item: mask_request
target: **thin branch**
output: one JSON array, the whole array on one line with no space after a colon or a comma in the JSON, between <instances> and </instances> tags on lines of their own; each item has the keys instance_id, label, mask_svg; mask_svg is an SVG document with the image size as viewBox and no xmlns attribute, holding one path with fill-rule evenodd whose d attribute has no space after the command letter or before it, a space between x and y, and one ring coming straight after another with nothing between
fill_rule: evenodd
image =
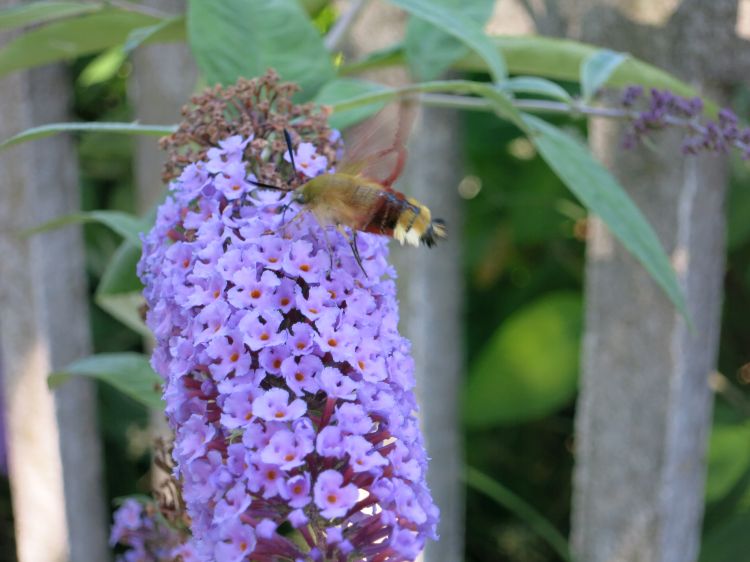
<instances>
[{"instance_id":1,"label":"thin branch","mask_svg":"<svg viewBox=\"0 0 750 562\"><path fill-rule=\"evenodd\" d=\"M352 0L348 10L337 20L327 35L324 42L326 47L329 51L334 51L338 49L346 34L357 18L364 7L367 0Z\"/></svg>"},{"instance_id":2,"label":"thin branch","mask_svg":"<svg viewBox=\"0 0 750 562\"><path fill-rule=\"evenodd\" d=\"M152 7L126 0L106 0L104 5L110 5L125 11L135 12L163 19L164 18L172 18L177 16L177 14L168 13Z\"/></svg>"}]
</instances>

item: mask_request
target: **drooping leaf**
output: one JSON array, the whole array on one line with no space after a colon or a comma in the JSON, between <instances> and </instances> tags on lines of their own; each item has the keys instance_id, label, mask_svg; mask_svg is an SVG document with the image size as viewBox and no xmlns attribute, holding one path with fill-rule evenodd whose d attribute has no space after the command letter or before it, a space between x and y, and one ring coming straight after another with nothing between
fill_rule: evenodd
<instances>
[{"instance_id":1,"label":"drooping leaf","mask_svg":"<svg viewBox=\"0 0 750 562\"><path fill-rule=\"evenodd\" d=\"M136 123L98 122L83 122L81 123L53 123L28 129L0 143L0 150L18 144L47 137L66 132L92 132L137 135L161 136L173 133L176 129L177 125L147 125Z\"/></svg>"},{"instance_id":2,"label":"drooping leaf","mask_svg":"<svg viewBox=\"0 0 750 562\"><path fill-rule=\"evenodd\" d=\"M627 60L627 54L616 52L606 49L602 49L590 55L584 59L581 65L580 76L580 81L583 99L587 101L591 100L602 86L606 84L620 65Z\"/></svg>"},{"instance_id":3,"label":"drooping leaf","mask_svg":"<svg viewBox=\"0 0 750 562\"><path fill-rule=\"evenodd\" d=\"M503 89L515 93L521 93L530 94L547 97L566 102L572 101L570 94L561 86L547 79L531 76L521 76L512 78L503 83Z\"/></svg>"},{"instance_id":4,"label":"drooping leaf","mask_svg":"<svg viewBox=\"0 0 750 562\"><path fill-rule=\"evenodd\" d=\"M48 385L53 389L58 387L73 376L87 376L106 382L147 407L159 410L164 409L164 404L161 399L161 379L151 368L147 357L138 353L104 353L95 355L73 362L61 371L48 375Z\"/></svg>"},{"instance_id":5,"label":"drooping leaf","mask_svg":"<svg viewBox=\"0 0 750 562\"><path fill-rule=\"evenodd\" d=\"M524 115L524 119L531 130L530 139L548 164L563 182L589 210L599 216L622 244L645 268L680 312L687 318L684 299L675 272L655 232L641 212L617 181L591 154L585 146L549 123L530 115Z\"/></svg>"},{"instance_id":6,"label":"drooping leaf","mask_svg":"<svg viewBox=\"0 0 750 562\"><path fill-rule=\"evenodd\" d=\"M57 21L29 31L10 41L0 51L0 76L19 70L65 60L71 60L80 56L98 52L123 43L133 30L159 23L159 19L145 14L108 8L94 13Z\"/></svg>"},{"instance_id":7,"label":"drooping leaf","mask_svg":"<svg viewBox=\"0 0 750 562\"><path fill-rule=\"evenodd\" d=\"M408 22L404 44L407 61L413 74L420 80L433 80L442 74L455 62L467 54L470 50L466 43L458 39L453 35L422 19L411 17ZM495 5L494 0L432 0L432 4L454 11L459 11L470 19L481 28L490 16Z\"/></svg>"},{"instance_id":8,"label":"drooping leaf","mask_svg":"<svg viewBox=\"0 0 750 562\"><path fill-rule=\"evenodd\" d=\"M140 241L139 234L145 230L145 225L139 218L124 212L108 210L98 210L94 211L84 212L64 216L54 219L24 232L25 235L31 235L59 228L73 224L77 224L97 222L107 226L128 241L135 245L139 245Z\"/></svg>"},{"instance_id":9,"label":"drooping leaf","mask_svg":"<svg viewBox=\"0 0 750 562\"><path fill-rule=\"evenodd\" d=\"M582 312L580 296L570 293L559 293L544 297L517 312L502 324L470 367L470 375L464 402L465 421L470 428L488 427L500 424L518 423L546 416L568 403L576 393L582 322Z\"/></svg>"},{"instance_id":10,"label":"drooping leaf","mask_svg":"<svg viewBox=\"0 0 750 562\"><path fill-rule=\"evenodd\" d=\"M42 1L8 7L0 10L0 30L7 30L34 24L39 24L53 20L68 17L94 12L102 9L102 4L91 2Z\"/></svg>"},{"instance_id":11,"label":"drooping leaf","mask_svg":"<svg viewBox=\"0 0 750 562\"><path fill-rule=\"evenodd\" d=\"M394 4L416 17L426 21L450 35L454 36L478 54L485 62L494 82L502 82L507 77L507 68L500 52L484 32L481 25L477 24L472 18L464 14L461 9L450 9L439 3L428 0L389 0Z\"/></svg>"},{"instance_id":12,"label":"drooping leaf","mask_svg":"<svg viewBox=\"0 0 750 562\"><path fill-rule=\"evenodd\" d=\"M357 79L343 78L328 83L321 88L314 100L317 104L334 106L338 103L372 93L382 93L390 90L386 86L376 83ZM342 129L361 121L375 114L385 106L385 101L377 101L372 103L362 105L350 110L335 111L329 120L332 127Z\"/></svg>"},{"instance_id":13,"label":"drooping leaf","mask_svg":"<svg viewBox=\"0 0 750 562\"><path fill-rule=\"evenodd\" d=\"M118 248L110 260L97 288L94 299L97 305L134 331L145 337L151 337L150 331L146 326L141 316L140 310L145 301L142 295L142 285L136 274L136 267L141 254L141 248L125 241Z\"/></svg>"},{"instance_id":14,"label":"drooping leaf","mask_svg":"<svg viewBox=\"0 0 750 562\"><path fill-rule=\"evenodd\" d=\"M336 71L320 36L297 1L293 0L225 0L221 2L208 2L204 0L190 0L188 4L187 27L189 43L203 77L209 85L234 83L239 77L251 77L263 74L269 68L275 68L283 79L297 82L303 89L302 98L311 99L319 88L334 77Z\"/></svg>"},{"instance_id":15,"label":"drooping leaf","mask_svg":"<svg viewBox=\"0 0 750 562\"><path fill-rule=\"evenodd\" d=\"M148 43L154 43L182 41L186 39L186 19L184 15L180 15L175 17L163 20L155 25L134 29L128 36L125 41L123 49L125 53L130 53L143 44Z\"/></svg>"}]
</instances>

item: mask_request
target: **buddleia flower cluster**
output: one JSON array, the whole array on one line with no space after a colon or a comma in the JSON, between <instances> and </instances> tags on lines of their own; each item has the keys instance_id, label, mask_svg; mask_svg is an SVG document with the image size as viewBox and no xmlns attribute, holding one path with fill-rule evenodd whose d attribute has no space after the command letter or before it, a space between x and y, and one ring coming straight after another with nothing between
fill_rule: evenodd
<instances>
[{"instance_id":1,"label":"buddleia flower cluster","mask_svg":"<svg viewBox=\"0 0 750 562\"><path fill-rule=\"evenodd\" d=\"M174 431L174 475L180 485L191 535L190 544L196 560L276 562L285 561L408 561L416 558L428 538L434 538L438 514L425 481L427 460L416 416L413 366L409 342L399 335L394 270L389 264L386 238L360 233L357 242L365 276L344 236L335 230L324 232L310 213L293 204L290 193L259 189L251 181L285 186L334 169L341 149L340 136L326 126L326 114L310 105L293 105L289 99L295 89L271 73L258 80L243 81L226 89L213 89L194 100L179 131L163 143L171 153L165 176L171 180L169 196L158 210L155 227L143 239L143 255L138 268L148 306L147 322L157 341L151 364L163 378L167 420ZM299 177L291 167L283 138L284 128L292 134Z\"/></svg>"}]
</instances>

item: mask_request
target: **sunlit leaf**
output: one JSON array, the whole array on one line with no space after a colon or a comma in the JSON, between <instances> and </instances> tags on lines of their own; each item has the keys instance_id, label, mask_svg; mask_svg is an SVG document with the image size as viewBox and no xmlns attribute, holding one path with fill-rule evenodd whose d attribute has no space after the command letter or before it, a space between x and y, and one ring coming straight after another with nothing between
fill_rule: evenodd
<instances>
[{"instance_id":1,"label":"sunlit leaf","mask_svg":"<svg viewBox=\"0 0 750 562\"><path fill-rule=\"evenodd\" d=\"M537 148L540 154L561 180L586 207L601 218L614 235L633 256L642 264L679 311L687 317L683 296L674 270L655 232L642 213L609 171L593 157L587 147L551 124L533 116L525 115L524 119L532 131L529 138Z\"/></svg>"},{"instance_id":2,"label":"sunlit leaf","mask_svg":"<svg viewBox=\"0 0 750 562\"><path fill-rule=\"evenodd\" d=\"M627 60L627 54L616 52L606 49L602 49L592 54L585 58L581 65L580 76L580 81L583 99L587 101L592 99L601 87L607 83L620 65Z\"/></svg>"},{"instance_id":3,"label":"sunlit leaf","mask_svg":"<svg viewBox=\"0 0 750 562\"><path fill-rule=\"evenodd\" d=\"M80 86L87 87L104 82L115 76L126 59L126 54L120 46L115 46L105 51L99 55L85 67L78 77L77 82Z\"/></svg>"},{"instance_id":4,"label":"sunlit leaf","mask_svg":"<svg viewBox=\"0 0 750 562\"><path fill-rule=\"evenodd\" d=\"M600 47L567 39L524 35L526 36L491 36L490 40L496 49L501 53L510 73L518 75L530 75L575 82L579 80L581 63L588 57L600 50ZM638 84L648 88L654 87L668 89L676 94L689 97L699 95L697 90L665 71L630 56L615 70L606 83L607 86L616 87ZM405 60L404 44L396 44L363 59L343 66L340 70L341 75L404 64ZM472 52L454 65L453 69L461 71L478 72L488 72L490 67L484 59L476 53ZM709 113L717 111L717 105L710 100L703 98Z\"/></svg>"},{"instance_id":5,"label":"sunlit leaf","mask_svg":"<svg viewBox=\"0 0 750 562\"><path fill-rule=\"evenodd\" d=\"M189 43L203 77L208 84L231 84L241 77L251 77L261 75L269 68L275 68L283 79L297 82L303 88L302 96L308 99L312 97L322 85L331 80L335 74L333 64L320 36L313 26L305 12L296 0L225 0L221 2L208 2L204 0L189 0L188 5L187 29Z\"/></svg>"},{"instance_id":6,"label":"sunlit leaf","mask_svg":"<svg viewBox=\"0 0 750 562\"><path fill-rule=\"evenodd\" d=\"M576 393L582 322L581 296L570 293L559 293L544 297L522 309L503 322L470 367L470 375L465 397L464 420L470 428L488 427L500 424L518 423L546 416L568 403Z\"/></svg>"},{"instance_id":7,"label":"sunlit leaf","mask_svg":"<svg viewBox=\"0 0 750 562\"><path fill-rule=\"evenodd\" d=\"M164 404L161 399L161 379L151 368L147 357L138 353L104 353L95 355L73 362L61 371L49 375L48 380L49 388L56 388L74 376L87 376L106 382L145 406L158 410L163 410Z\"/></svg>"}]
</instances>

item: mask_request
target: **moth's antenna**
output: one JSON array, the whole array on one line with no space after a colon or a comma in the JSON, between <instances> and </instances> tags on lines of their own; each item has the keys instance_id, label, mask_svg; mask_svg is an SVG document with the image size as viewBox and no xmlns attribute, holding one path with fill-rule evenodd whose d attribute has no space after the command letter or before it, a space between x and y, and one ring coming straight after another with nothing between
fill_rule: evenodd
<instances>
[{"instance_id":1,"label":"moth's antenna","mask_svg":"<svg viewBox=\"0 0 750 562\"><path fill-rule=\"evenodd\" d=\"M246 180L251 184L261 188L275 190L283 191L287 191L286 189L276 186L259 182L252 180Z\"/></svg>"},{"instance_id":2,"label":"moth's antenna","mask_svg":"<svg viewBox=\"0 0 750 562\"><path fill-rule=\"evenodd\" d=\"M293 167L294 173L296 179L297 171L296 164L294 158L291 138L289 133L287 129L284 129L284 135L289 155L290 161Z\"/></svg>"}]
</instances>

